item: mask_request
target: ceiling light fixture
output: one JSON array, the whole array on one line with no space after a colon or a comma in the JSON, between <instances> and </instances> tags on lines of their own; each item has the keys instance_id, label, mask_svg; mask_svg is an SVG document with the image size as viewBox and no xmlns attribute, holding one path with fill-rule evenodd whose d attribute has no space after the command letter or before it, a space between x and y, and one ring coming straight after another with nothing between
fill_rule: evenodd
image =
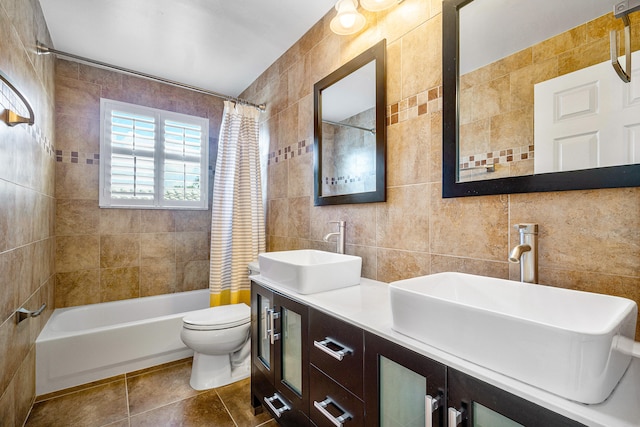
<instances>
[{"instance_id":1,"label":"ceiling light fixture","mask_svg":"<svg viewBox=\"0 0 640 427\"><path fill-rule=\"evenodd\" d=\"M359 32L364 26L366 21L363 15L358 12L357 9L358 4L357 0L338 0L335 6L335 8L338 12L336 16L330 21L330 27L333 32L339 35L347 35Z\"/></svg>"},{"instance_id":2,"label":"ceiling light fixture","mask_svg":"<svg viewBox=\"0 0 640 427\"><path fill-rule=\"evenodd\" d=\"M373 12L378 12L389 8L400 3L405 0L361 0L360 3L362 7L366 10Z\"/></svg>"}]
</instances>

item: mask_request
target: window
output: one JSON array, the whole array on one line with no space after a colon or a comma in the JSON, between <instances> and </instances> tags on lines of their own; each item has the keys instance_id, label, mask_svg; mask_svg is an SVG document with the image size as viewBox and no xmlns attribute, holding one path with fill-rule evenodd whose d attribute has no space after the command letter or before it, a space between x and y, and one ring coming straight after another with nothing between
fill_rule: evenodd
<instances>
[{"instance_id":1,"label":"window","mask_svg":"<svg viewBox=\"0 0 640 427\"><path fill-rule=\"evenodd\" d=\"M208 119L159 110L110 100L101 99L100 207L164 209L208 209Z\"/></svg>"}]
</instances>

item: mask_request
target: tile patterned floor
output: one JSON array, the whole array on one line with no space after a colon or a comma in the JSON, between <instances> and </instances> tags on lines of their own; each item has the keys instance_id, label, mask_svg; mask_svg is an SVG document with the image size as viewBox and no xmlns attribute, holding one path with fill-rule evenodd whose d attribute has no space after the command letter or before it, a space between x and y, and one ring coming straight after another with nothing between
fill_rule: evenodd
<instances>
[{"instance_id":1,"label":"tile patterned floor","mask_svg":"<svg viewBox=\"0 0 640 427\"><path fill-rule=\"evenodd\" d=\"M194 427L198 426L261 427L273 427L277 425L266 411L254 417L250 402L250 379L214 389L202 391L193 390L189 385L191 366L191 359L187 359L135 372L38 397L24 427L62 426L113 427L175 426Z\"/></svg>"}]
</instances>

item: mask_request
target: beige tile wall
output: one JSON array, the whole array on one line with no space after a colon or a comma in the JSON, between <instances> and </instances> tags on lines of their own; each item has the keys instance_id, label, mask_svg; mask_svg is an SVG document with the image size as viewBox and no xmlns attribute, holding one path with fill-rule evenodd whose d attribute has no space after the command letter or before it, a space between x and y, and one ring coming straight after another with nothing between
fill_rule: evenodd
<instances>
[{"instance_id":1,"label":"beige tile wall","mask_svg":"<svg viewBox=\"0 0 640 427\"><path fill-rule=\"evenodd\" d=\"M105 98L209 118L210 124L211 170L215 165L215 156L223 105L220 99L171 86L65 60L58 60L56 71L56 216L55 220L56 244L56 277L55 300L56 308L133 298L206 288L209 280L209 250L211 211L116 209L102 209L98 208L100 121L100 98Z\"/></svg>"},{"instance_id":2,"label":"beige tile wall","mask_svg":"<svg viewBox=\"0 0 640 427\"><path fill-rule=\"evenodd\" d=\"M382 38L387 38L387 93L389 108L387 163L388 197L385 203L315 207L313 203L313 153L269 163L268 172L267 234L269 251L312 247L334 251L334 245L322 242L322 235L334 229L327 221L345 219L347 226L347 252L363 257L363 276L387 282L414 276L446 271L460 271L505 278L518 279L519 269L506 261L509 249L518 240L512 225L521 222L540 223L540 281L545 284L624 296L640 302L640 188L581 191L441 199L442 116L441 69L442 22L440 0L406 0L400 5L384 13L366 13L368 27L355 36L336 36L328 30L332 11L263 73L242 95L255 102L267 102L267 112L262 115L261 135L269 140L271 153L297 142L313 144L313 84ZM582 48L566 51L567 63L582 57ZM604 56L609 51L602 45Z\"/></svg>"},{"instance_id":3,"label":"beige tile wall","mask_svg":"<svg viewBox=\"0 0 640 427\"><path fill-rule=\"evenodd\" d=\"M20 125L9 127L0 121L0 426L23 426L35 396L35 339L53 310L54 262L55 241L54 232L55 202L54 195L54 179L55 161L53 148L54 136L54 64L52 58L35 56L33 48L37 39L49 44L50 38L38 1L0 0L0 69L27 98L34 109L35 122L34 126ZM20 306L35 311L43 303L47 303L47 308L41 316L16 324L14 313ZM6 107L0 104L0 112Z\"/></svg>"}]
</instances>

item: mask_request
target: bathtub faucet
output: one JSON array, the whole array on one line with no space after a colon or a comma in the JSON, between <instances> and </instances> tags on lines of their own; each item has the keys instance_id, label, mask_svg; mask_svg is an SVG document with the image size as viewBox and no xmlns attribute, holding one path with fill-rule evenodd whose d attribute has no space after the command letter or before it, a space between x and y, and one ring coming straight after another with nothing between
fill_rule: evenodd
<instances>
[{"instance_id":1,"label":"bathtub faucet","mask_svg":"<svg viewBox=\"0 0 640 427\"><path fill-rule=\"evenodd\" d=\"M331 221L328 223L334 223L338 224L338 232L329 233L323 237L324 242L329 242L329 240L332 236L336 236L336 246L337 244L336 252L340 254L345 254L345 221Z\"/></svg>"}]
</instances>

